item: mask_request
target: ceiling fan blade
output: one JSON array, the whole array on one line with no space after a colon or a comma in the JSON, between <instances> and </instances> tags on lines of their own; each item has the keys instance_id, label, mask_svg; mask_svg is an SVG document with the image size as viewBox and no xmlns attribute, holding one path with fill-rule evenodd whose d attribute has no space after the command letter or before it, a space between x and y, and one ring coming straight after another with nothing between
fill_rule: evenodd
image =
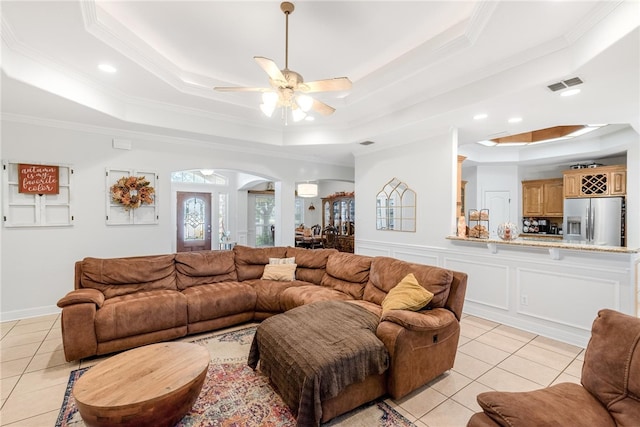
<instances>
[{"instance_id":1,"label":"ceiling fan blade","mask_svg":"<svg viewBox=\"0 0 640 427\"><path fill-rule=\"evenodd\" d=\"M272 90L271 88L246 87L214 87L214 90L222 92L264 92Z\"/></svg>"},{"instance_id":2,"label":"ceiling fan blade","mask_svg":"<svg viewBox=\"0 0 640 427\"><path fill-rule=\"evenodd\" d=\"M315 111L323 115L330 115L335 112L335 108L332 107L322 102L315 99L314 98L313 103L311 108Z\"/></svg>"},{"instance_id":3,"label":"ceiling fan blade","mask_svg":"<svg viewBox=\"0 0 640 427\"><path fill-rule=\"evenodd\" d=\"M256 56L255 55L254 59L263 70L267 73L271 80L275 81L281 86L286 86L286 79L277 65L270 59L262 57Z\"/></svg>"},{"instance_id":4,"label":"ceiling fan blade","mask_svg":"<svg viewBox=\"0 0 640 427\"><path fill-rule=\"evenodd\" d=\"M346 77L335 78L308 82L299 85L298 89L306 93L318 92L331 91L340 91L347 90L351 89L352 85L351 81Z\"/></svg>"}]
</instances>

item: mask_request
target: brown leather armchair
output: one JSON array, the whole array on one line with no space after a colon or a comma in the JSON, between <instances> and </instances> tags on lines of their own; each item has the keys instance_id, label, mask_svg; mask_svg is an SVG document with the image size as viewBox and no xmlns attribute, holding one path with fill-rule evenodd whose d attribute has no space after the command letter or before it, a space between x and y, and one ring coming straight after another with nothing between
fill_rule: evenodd
<instances>
[{"instance_id":1,"label":"brown leather armchair","mask_svg":"<svg viewBox=\"0 0 640 427\"><path fill-rule=\"evenodd\" d=\"M562 383L538 390L527 392L503 392L495 391L482 393L477 396L477 400L484 412L474 414L468 422L468 427L523 426L536 426L635 427L640 426L640 318L627 315L608 309L600 310L592 326L592 335L587 347L582 372L581 385L572 383Z\"/></svg>"}]
</instances>

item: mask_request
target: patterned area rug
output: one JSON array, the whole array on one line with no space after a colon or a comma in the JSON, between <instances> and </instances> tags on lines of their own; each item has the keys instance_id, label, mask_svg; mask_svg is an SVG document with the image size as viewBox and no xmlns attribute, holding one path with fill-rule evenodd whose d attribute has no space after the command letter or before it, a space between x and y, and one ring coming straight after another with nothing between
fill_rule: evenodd
<instances>
[{"instance_id":1,"label":"patterned area rug","mask_svg":"<svg viewBox=\"0 0 640 427\"><path fill-rule=\"evenodd\" d=\"M246 361L253 336L255 332L255 325L232 331L183 340L205 346L209 349L212 361L201 392L191 411L178 423L176 427L243 426L280 427L296 426L296 421L288 407L270 385L268 378L247 366ZM415 426L382 400L378 400L328 422L324 426L347 427L378 427ZM81 427L85 426L77 410L71 391L75 382L89 367L71 372L63 403L55 427Z\"/></svg>"}]
</instances>

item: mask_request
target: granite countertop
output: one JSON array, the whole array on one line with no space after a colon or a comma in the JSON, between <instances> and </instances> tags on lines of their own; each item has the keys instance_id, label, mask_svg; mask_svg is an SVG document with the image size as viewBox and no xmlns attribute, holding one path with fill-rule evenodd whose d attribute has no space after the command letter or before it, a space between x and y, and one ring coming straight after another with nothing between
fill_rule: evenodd
<instances>
[{"instance_id":1,"label":"granite countertop","mask_svg":"<svg viewBox=\"0 0 640 427\"><path fill-rule=\"evenodd\" d=\"M640 249L636 248L619 247L615 246L603 246L575 243L570 243L560 240L551 238L546 240L542 238L519 238L510 241L506 241L499 239L487 239L451 236L447 236L448 240L462 241L489 244L497 244L523 246L577 250L600 252L619 253L639 253Z\"/></svg>"}]
</instances>

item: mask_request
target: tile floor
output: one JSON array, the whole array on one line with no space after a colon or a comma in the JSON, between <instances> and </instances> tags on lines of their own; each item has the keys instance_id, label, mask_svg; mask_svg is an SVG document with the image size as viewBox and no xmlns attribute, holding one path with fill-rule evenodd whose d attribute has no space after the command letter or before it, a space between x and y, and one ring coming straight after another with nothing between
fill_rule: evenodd
<instances>
[{"instance_id":1,"label":"tile floor","mask_svg":"<svg viewBox=\"0 0 640 427\"><path fill-rule=\"evenodd\" d=\"M388 402L419 427L448 427L465 426L471 415L480 409L475 400L477 393L489 390L520 391L530 390L561 382L579 382L583 359L583 349L472 316L463 316L458 356L453 369L426 386L397 401ZM0 357L1 393L0 426L41 427L53 427L61 405L70 371L96 363L101 359L69 363L65 363L62 349L59 314L35 318L1 323Z\"/></svg>"}]
</instances>

